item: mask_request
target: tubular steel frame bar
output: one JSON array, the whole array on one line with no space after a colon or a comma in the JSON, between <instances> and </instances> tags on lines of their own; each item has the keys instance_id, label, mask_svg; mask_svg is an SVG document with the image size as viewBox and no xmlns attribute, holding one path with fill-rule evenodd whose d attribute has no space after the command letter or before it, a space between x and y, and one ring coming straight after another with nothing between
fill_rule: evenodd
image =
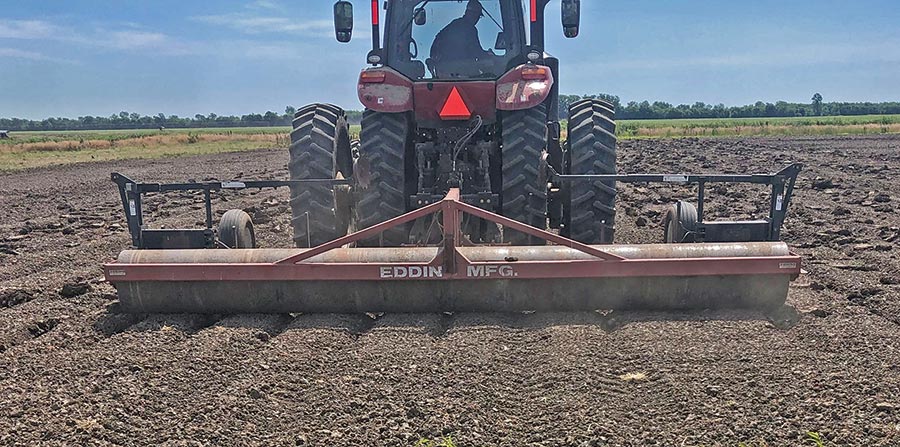
<instances>
[{"instance_id":1,"label":"tubular steel frame bar","mask_svg":"<svg viewBox=\"0 0 900 447\"><path fill-rule=\"evenodd\" d=\"M111 173L111 180L118 186L123 207L125 211L127 224L132 240L132 244L137 248L143 248L142 237L143 226L142 203L142 197L143 193L182 191L203 191L206 218L205 220L206 230L213 230L213 217L211 198L211 191L273 188L277 188L312 183L326 183L330 185L351 185L351 179L322 179L288 180L242 181L236 180L220 182L192 182L167 184L153 183L139 183L119 173Z\"/></svg>"},{"instance_id":2,"label":"tubular steel frame bar","mask_svg":"<svg viewBox=\"0 0 900 447\"><path fill-rule=\"evenodd\" d=\"M742 183L772 186L769 208L769 241L780 241L780 232L783 225L792 196L797 177L802 169L802 164L794 163L773 174L727 175L718 174L708 175L668 174L643 174L597 175L590 174L576 175L569 175L559 174L550 164L545 165L550 174L550 179L564 182L592 180L621 182L626 183L647 183L698 184L697 220L699 224L703 224L706 190L706 183Z\"/></svg>"},{"instance_id":3,"label":"tubular steel frame bar","mask_svg":"<svg viewBox=\"0 0 900 447\"><path fill-rule=\"evenodd\" d=\"M458 189L452 189L444 200L341 238L271 263L211 264L125 264L113 263L104 265L105 277L112 283L143 281L270 281L372 280L391 281L416 280L486 280L573 278L734 276L759 275L796 276L800 274L801 260L795 253L786 256L655 259L626 259L543 230L538 229L461 202ZM436 213L442 213L444 241L436 256L427 263L313 263L307 261L312 257L354 242L369 238L395 226ZM558 261L518 261L514 259L485 262L472 262L457 249L464 244L460 226L462 214L468 214L590 255L595 259ZM413 277L392 274L397 269L429 273Z\"/></svg>"}]
</instances>

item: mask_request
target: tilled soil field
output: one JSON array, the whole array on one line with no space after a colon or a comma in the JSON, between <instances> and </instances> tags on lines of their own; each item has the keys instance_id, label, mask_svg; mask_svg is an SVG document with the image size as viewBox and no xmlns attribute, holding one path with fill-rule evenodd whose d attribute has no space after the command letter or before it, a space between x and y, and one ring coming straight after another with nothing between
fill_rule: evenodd
<instances>
[{"instance_id":1,"label":"tilled soil field","mask_svg":"<svg viewBox=\"0 0 900 447\"><path fill-rule=\"evenodd\" d=\"M626 313L369 315L122 316L106 309L116 298L114 288L102 282L101 265L129 245L123 212L109 174L114 170L144 181L181 181L189 179L285 178L286 151L275 150L166 160L84 164L0 175L0 445L344 445L401 446L450 435L458 446L749 445L814 445L807 432L818 432L826 445L900 445L900 136L785 139L627 141L621 145L620 172L770 172L794 160L806 164L783 236L805 260L805 274L793 284L788 301L797 312L775 317L742 312L683 314ZM670 201L694 194L689 187L621 186L618 242L655 242L661 238L660 215ZM290 246L287 191L216 195L215 209L245 208L254 216L262 246ZM711 189L711 216L758 217L767 209L767 190L718 185ZM147 220L163 227L193 225L203 220L200 197L191 193L149 198Z\"/></svg>"}]
</instances>

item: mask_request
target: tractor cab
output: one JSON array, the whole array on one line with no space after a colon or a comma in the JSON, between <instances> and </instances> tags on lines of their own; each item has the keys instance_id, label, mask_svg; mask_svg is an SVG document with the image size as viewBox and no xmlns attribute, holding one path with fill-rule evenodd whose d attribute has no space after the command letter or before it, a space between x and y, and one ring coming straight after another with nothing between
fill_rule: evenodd
<instances>
[{"instance_id":1,"label":"tractor cab","mask_svg":"<svg viewBox=\"0 0 900 447\"><path fill-rule=\"evenodd\" d=\"M366 58L371 67L361 72L357 91L360 102L368 110L389 113L414 112L418 128L437 128L460 127L458 122L479 116L487 126L497 123L499 111L525 110L543 103L552 122L558 113L557 98L558 60L544 52L544 13L549 0L371 0L372 48ZM353 3L339 0L334 6L336 39L341 42L349 42L353 32ZM577 37L580 20L580 0L561 0L562 21L566 37Z\"/></svg>"},{"instance_id":2,"label":"tractor cab","mask_svg":"<svg viewBox=\"0 0 900 447\"><path fill-rule=\"evenodd\" d=\"M384 44L385 64L414 80L496 79L513 67L524 62L527 43L524 24L527 12L521 0L488 0L476 1L440 0L398 0L393 2L387 14Z\"/></svg>"},{"instance_id":3,"label":"tractor cab","mask_svg":"<svg viewBox=\"0 0 900 447\"><path fill-rule=\"evenodd\" d=\"M373 48L366 59L368 63L392 68L412 80L497 79L518 63L537 62L543 57L544 43L544 11L551 0L384 0L385 33L382 40L380 0L370 0ZM350 1L340 0L334 4L334 21L337 40L345 43L351 41L353 30L353 5ZM580 0L561 0L562 24L566 37L572 38L578 35L580 23ZM531 26L526 34L526 23Z\"/></svg>"}]
</instances>

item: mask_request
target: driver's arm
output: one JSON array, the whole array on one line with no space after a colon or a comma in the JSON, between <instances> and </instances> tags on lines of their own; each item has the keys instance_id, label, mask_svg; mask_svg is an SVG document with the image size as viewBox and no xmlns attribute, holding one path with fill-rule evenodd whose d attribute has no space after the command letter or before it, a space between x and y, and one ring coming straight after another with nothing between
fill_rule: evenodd
<instances>
[{"instance_id":1,"label":"driver's arm","mask_svg":"<svg viewBox=\"0 0 900 447\"><path fill-rule=\"evenodd\" d=\"M480 42L477 28L473 26L471 32L467 33L466 40L464 43L468 53L479 59L483 59L494 55L492 51L483 49Z\"/></svg>"}]
</instances>

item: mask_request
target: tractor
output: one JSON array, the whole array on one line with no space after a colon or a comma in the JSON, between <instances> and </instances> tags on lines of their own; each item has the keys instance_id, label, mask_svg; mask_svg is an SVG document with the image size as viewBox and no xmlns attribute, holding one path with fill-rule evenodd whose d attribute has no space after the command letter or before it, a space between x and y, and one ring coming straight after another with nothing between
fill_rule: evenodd
<instances>
[{"instance_id":1,"label":"tractor","mask_svg":"<svg viewBox=\"0 0 900 447\"><path fill-rule=\"evenodd\" d=\"M382 2L371 0L372 47L358 81L358 98L364 107L358 148L352 145L345 111L331 104L313 104L299 109L292 123L289 171L292 180L319 178L354 178L352 194L325 183L292 186L292 234L297 247L312 247L442 200L451 188L459 188L462 201L540 229L557 229L559 234L586 244L609 244L613 241L616 191L613 181L593 181L569 185L549 183L540 166L547 164L562 174L616 174L616 143L613 105L593 98L569 106L568 139L562 144L558 99L559 60L545 51L545 10L550 0L389 0ZM474 242L526 245L544 243L521 232L503 230L490 223L475 219L465 223L465 233ZM418 222L389 230L375 238L361 242L361 246L396 246L428 242L428 222ZM336 40L349 43L353 30L353 4L339 0L333 7ZM580 23L580 0L562 0L561 16L566 38L577 37Z\"/></svg>"}]
</instances>

